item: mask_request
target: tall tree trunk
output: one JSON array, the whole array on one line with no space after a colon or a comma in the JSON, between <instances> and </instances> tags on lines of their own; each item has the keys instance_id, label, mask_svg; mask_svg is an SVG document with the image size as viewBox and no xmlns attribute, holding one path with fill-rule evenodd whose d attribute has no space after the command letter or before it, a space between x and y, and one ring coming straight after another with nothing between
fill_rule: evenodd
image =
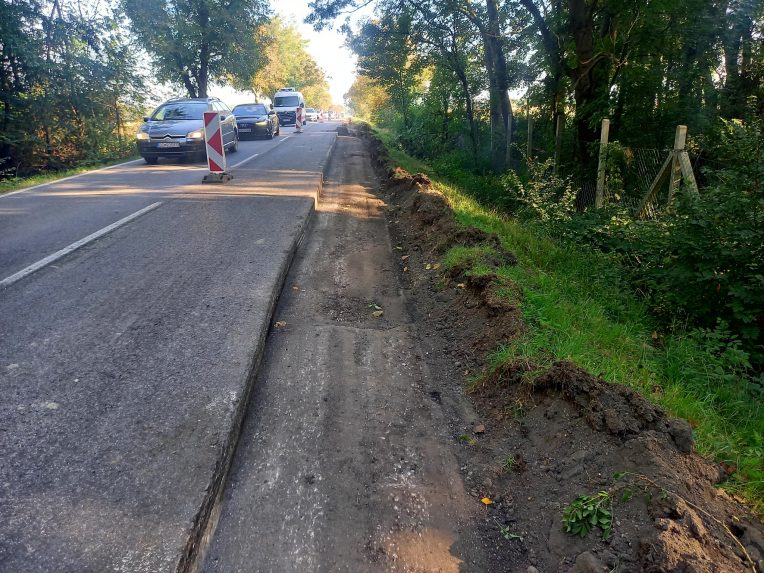
<instances>
[{"instance_id":1,"label":"tall tree trunk","mask_svg":"<svg viewBox=\"0 0 764 573\"><path fill-rule=\"evenodd\" d=\"M599 109L596 103L607 104L609 78L607 61L594 55L594 46L595 37L594 16L595 0L569 0L570 21L569 26L574 42L576 57L576 67L570 71L571 79L575 82L574 91L576 106L577 151L580 164L584 171L591 170L595 161L592 152L592 144L598 139L597 118ZM608 33L610 25L607 17L600 33L604 35Z\"/></svg>"},{"instance_id":2,"label":"tall tree trunk","mask_svg":"<svg viewBox=\"0 0 764 573\"><path fill-rule=\"evenodd\" d=\"M200 47L199 62L199 71L197 81L198 92L197 97L208 97L209 68L210 56L210 45L208 40L208 36L210 32L210 20L209 9L206 0L200 0L198 4L198 23L200 27L203 40Z\"/></svg>"},{"instance_id":3,"label":"tall tree trunk","mask_svg":"<svg viewBox=\"0 0 764 573\"><path fill-rule=\"evenodd\" d=\"M465 111L469 127L473 159L477 162L478 152L478 140L477 125L475 121L473 102L465 70L461 69L456 71L462 90L462 95L465 105Z\"/></svg>"},{"instance_id":4,"label":"tall tree trunk","mask_svg":"<svg viewBox=\"0 0 764 573\"><path fill-rule=\"evenodd\" d=\"M727 118L740 117L744 114L747 91L745 87L746 80L745 76L750 64L750 38L752 30L752 23L747 15L735 13L731 17L732 21L727 30L723 40L725 70L726 74L723 93L722 115Z\"/></svg>"},{"instance_id":5,"label":"tall tree trunk","mask_svg":"<svg viewBox=\"0 0 764 573\"><path fill-rule=\"evenodd\" d=\"M498 0L486 0L486 6L488 19L487 26L482 28L481 33L485 49L486 66L489 78L490 111L493 128L493 133L491 155L491 164L493 172L503 172L507 166L507 137L509 128L511 124L511 110L508 91L509 87L508 74L506 60L503 50L502 34Z\"/></svg>"}]
</instances>

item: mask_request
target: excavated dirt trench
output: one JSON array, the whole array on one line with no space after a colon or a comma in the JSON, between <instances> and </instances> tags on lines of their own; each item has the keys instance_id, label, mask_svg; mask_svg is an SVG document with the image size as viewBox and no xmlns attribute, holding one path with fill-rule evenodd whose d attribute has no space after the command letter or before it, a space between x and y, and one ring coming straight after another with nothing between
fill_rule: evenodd
<instances>
[{"instance_id":1,"label":"excavated dirt trench","mask_svg":"<svg viewBox=\"0 0 764 573\"><path fill-rule=\"evenodd\" d=\"M352 130L364 140L381 179L399 277L430 371L437 373L440 387L429 388L429 397L450 412L450 431L466 488L478 507L485 496L494 502L478 514L476 526L491 549L486 571L667 572L717 572L764 571L764 539L762 523L716 485L726 477L722 469L693 453L692 430L686 422L670 417L634 391L599 379L570 363L557 362L530 385L522 374L534 366L519 361L486 376L469 398L463 393L467 379L484 371L486 354L524 329L518 308L497 292L512 287L491 274L476 279L463 274L464 269L439 270L439 259L451 245L486 246L495 254L494 266L513 264L516 259L495 236L457 225L447 201L423 174L411 175L391 164L383 144L362 124ZM612 501L612 532L605 537L597 527L583 539L563 533L562 510L580 494L593 495L606 490Z\"/></svg>"}]
</instances>

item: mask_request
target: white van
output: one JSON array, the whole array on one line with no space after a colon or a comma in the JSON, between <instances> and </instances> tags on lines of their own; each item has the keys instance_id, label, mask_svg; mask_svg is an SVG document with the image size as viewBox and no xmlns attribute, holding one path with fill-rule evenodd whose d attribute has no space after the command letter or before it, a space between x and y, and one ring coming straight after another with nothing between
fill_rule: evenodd
<instances>
[{"instance_id":1,"label":"white van","mask_svg":"<svg viewBox=\"0 0 764 573\"><path fill-rule=\"evenodd\" d=\"M292 87L285 87L277 91L273 98L273 105L278 117L281 126L286 126L295 125L296 121L296 112L299 107L305 107L304 97L301 92L297 91Z\"/></svg>"}]
</instances>

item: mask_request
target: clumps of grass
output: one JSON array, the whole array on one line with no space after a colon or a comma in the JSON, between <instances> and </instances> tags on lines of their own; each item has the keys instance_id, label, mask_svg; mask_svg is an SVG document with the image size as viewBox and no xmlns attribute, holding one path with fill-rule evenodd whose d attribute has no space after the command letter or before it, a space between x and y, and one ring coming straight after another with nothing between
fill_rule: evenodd
<instances>
[{"instance_id":1,"label":"clumps of grass","mask_svg":"<svg viewBox=\"0 0 764 573\"><path fill-rule=\"evenodd\" d=\"M594 496L580 495L563 510L563 530L568 534L586 537L594 527L599 528L602 532L603 539L607 539L610 535L612 530L612 501L610 495L607 491L601 491Z\"/></svg>"},{"instance_id":2,"label":"clumps of grass","mask_svg":"<svg viewBox=\"0 0 764 573\"><path fill-rule=\"evenodd\" d=\"M517 461L516 457L512 454L508 454L503 460L501 466L504 471L508 473L511 473L516 465Z\"/></svg>"}]
</instances>

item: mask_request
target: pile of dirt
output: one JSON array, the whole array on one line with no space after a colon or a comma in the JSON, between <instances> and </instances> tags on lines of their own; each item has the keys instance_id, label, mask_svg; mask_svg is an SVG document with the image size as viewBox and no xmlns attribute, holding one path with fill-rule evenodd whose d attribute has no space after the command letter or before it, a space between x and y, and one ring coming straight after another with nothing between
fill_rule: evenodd
<instances>
[{"instance_id":1,"label":"pile of dirt","mask_svg":"<svg viewBox=\"0 0 764 573\"><path fill-rule=\"evenodd\" d=\"M692 428L684 421L671 417L631 389L599 379L570 363L560 361L539 372L539 366L521 361L489 370L485 357L525 328L515 303L522 294L507 296L514 286L495 272L473 277L460 268L440 270L438 258L452 245L483 246L496 255L486 262L493 268L517 262L497 236L459 226L447 201L423 174L412 175L391 165L385 147L364 125L353 127L366 144L383 180L389 226L400 257L399 273L424 336L440 350L429 358L432 371L443 372L444 386L433 393L455 395L453 380L458 379L459 396L467 380L473 380L472 398L480 419L466 421L453 432L467 487L477 500L490 498L479 527L503 549L495 571L654 572L764 572L764 526L744 506L716 486L726 477L723 470L693 452ZM596 527L584 538L563 532L563 512L579 495L595 496L600 492L612 517L607 533Z\"/></svg>"}]
</instances>

